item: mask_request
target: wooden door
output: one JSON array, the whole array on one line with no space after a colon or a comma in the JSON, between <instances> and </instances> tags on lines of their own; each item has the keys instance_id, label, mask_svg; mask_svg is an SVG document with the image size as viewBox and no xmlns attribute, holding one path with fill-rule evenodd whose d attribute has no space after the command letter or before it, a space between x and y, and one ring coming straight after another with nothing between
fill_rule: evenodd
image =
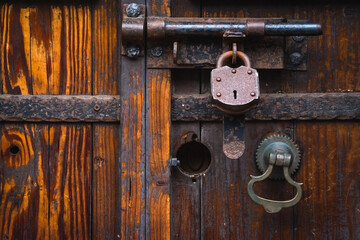
<instances>
[{"instance_id":1,"label":"wooden door","mask_svg":"<svg viewBox=\"0 0 360 240\"><path fill-rule=\"evenodd\" d=\"M359 214L360 166L359 156L360 138L360 124L355 115L352 119L343 120L339 119L318 120L314 119L295 119L288 121L246 121L245 126L246 149L244 155L238 160L227 159L222 151L222 122L184 122L178 121L172 124L172 155L176 150L176 143L182 135L188 131L196 132L201 141L212 148L213 163L205 176L194 182L175 169L171 173L171 238L176 239L358 239L360 235ZM359 91L359 43L359 5L346 3L318 3L309 1L296 3L253 1L249 3L236 1L188 1L172 0L171 16L218 17L275 17L294 19L306 19L323 25L323 34L318 37L309 37L308 45L307 71L267 70L259 70L261 93L292 93L355 92ZM267 214L262 207L251 200L246 189L251 175L261 175L255 163L255 153L258 145L265 136L274 133L282 133L289 136L300 145L302 162L299 171L294 177L296 181L303 183L303 196L299 203L293 207L283 209L278 214ZM172 72L173 95L208 93L210 76L208 70L181 70ZM269 180L258 184L257 192L262 196L280 200L290 199L295 193L281 181ZM354 115L359 107L353 106Z\"/></svg>"},{"instance_id":2,"label":"wooden door","mask_svg":"<svg viewBox=\"0 0 360 240\"><path fill-rule=\"evenodd\" d=\"M360 5L345 2L273 4L254 1L249 4L234 1L158 0L115 1L111 0L73 1L4 1L0 4L0 121L0 238L6 239L358 239L360 235L360 129L358 107L353 105L355 115L339 116L326 120L308 119L245 121L246 152L239 160L227 159L222 150L222 125L219 119L214 121L171 121L171 98L180 95L203 94L209 93L209 69L159 69L147 68L146 55L131 59L123 55L121 49L121 19L123 4L134 2L146 5L146 16L199 17L274 17L306 19L323 24L323 35L308 39L307 71L259 70L261 93L299 93L358 92L360 88L359 53ZM273 132L289 135L301 146L302 164L294 178L303 184L303 197L297 205L275 214L268 214L248 196L246 188L250 174L259 175L254 156L257 146L264 136ZM211 150L212 162L206 174L194 181L169 165L169 159L175 156L183 135L191 131ZM281 181L269 181L258 186L257 191L265 196L284 199L292 196L293 190Z\"/></svg>"}]
</instances>

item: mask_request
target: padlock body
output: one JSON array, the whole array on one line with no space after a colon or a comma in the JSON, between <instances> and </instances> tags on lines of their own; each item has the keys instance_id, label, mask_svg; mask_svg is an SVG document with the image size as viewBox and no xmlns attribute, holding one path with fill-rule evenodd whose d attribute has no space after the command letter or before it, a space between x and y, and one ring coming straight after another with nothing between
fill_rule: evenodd
<instances>
[{"instance_id":1,"label":"padlock body","mask_svg":"<svg viewBox=\"0 0 360 240\"><path fill-rule=\"evenodd\" d=\"M211 73L211 91L213 98L213 102L217 108L230 114L239 114L243 113L256 106L260 96L259 82L258 73L255 69L244 66L241 66L237 68L231 68L227 66L222 67L213 69Z\"/></svg>"}]
</instances>

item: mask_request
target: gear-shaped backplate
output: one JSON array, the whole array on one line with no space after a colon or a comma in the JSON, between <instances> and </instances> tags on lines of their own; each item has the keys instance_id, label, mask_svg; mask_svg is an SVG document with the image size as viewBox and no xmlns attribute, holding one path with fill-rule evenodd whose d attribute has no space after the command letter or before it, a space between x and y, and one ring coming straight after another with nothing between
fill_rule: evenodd
<instances>
[{"instance_id":1,"label":"gear-shaped backplate","mask_svg":"<svg viewBox=\"0 0 360 240\"><path fill-rule=\"evenodd\" d=\"M298 146L292 139L285 135L281 134L277 134L266 138L262 140L257 149L256 156L256 162L259 169L263 174L266 170L269 163L269 156L271 152L284 153L292 154L291 161L289 167L289 174L292 175L296 172L300 165L300 152ZM275 166L269 178L274 179L284 179L283 171L282 167Z\"/></svg>"}]
</instances>

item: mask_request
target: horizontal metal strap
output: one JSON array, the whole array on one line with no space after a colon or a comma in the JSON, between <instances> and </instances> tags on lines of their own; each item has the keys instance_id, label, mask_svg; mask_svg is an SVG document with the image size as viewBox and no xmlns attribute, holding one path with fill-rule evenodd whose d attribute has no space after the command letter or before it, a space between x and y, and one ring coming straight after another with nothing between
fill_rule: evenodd
<instances>
[{"instance_id":1,"label":"horizontal metal strap","mask_svg":"<svg viewBox=\"0 0 360 240\"><path fill-rule=\"evenodd\" d=\"M120 96L100 95L17 95L0 95L0 121L17 121L68 122L118 122L120 119Z\"/></svg>"},{"instance_id":2,"label":"horizontal metal strap","mask_svg":"<svg viewBox=\"0 0 360 240\"><path fill-rule=\"evenodd\" d=\"M311 120L352 119L360 119L360 93L351 92L347 93L340 92L338 93L309 93L279 94L261 94L260 101L257 107L251 110L245 114L245 120ZM222 120L223 116L222 112L212 106L210 95L174 95L172 101L172 121L207 121Z\"/></svg>"},{"instance_id":3,"label":"horizontal metal strap","mask_svg":"<svg viewBox=\"0 0 360 240\"><path fill-rule=\"evenodd\" d=\"M121 110L120 103L120 96L102 95L0 95L0 121L67 122L119 122ZM340 120L353 119L360 119L360 92L340 93L305 93L283 94L262 94L258 106L245 114L245 120L327 120L336 119ZM174 95L172 99L172 104L171 113L173 121L213 121L222 120L223 116L222 112L212 106L210 95Z\"/></svg>"}]
</instances>

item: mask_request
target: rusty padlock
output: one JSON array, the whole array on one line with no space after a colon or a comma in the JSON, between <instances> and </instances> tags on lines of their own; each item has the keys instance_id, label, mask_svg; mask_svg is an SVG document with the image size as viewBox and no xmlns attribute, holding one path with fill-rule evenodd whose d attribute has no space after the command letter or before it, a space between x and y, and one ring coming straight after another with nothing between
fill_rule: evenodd
<instances>
[{"instance_id":1,"label":"rusty padlock","mask_svg":"<svg viewBox=\"0 0 360 240\"><path fill-rule=\"evenodd\" d=\"M226 59L232 57L233 53L231 50L222 54L218 59L216 68L211 71L211 94L212 92L214 106L226 113L231 114L241 114L256 106L260 96L258 72L250 66L250 61L248 56L244 53L240 51L236 51L236 56L243 61L244 65L237 68L232 68L228 66L223 66Z\"/></svg>"}]
</instances>

